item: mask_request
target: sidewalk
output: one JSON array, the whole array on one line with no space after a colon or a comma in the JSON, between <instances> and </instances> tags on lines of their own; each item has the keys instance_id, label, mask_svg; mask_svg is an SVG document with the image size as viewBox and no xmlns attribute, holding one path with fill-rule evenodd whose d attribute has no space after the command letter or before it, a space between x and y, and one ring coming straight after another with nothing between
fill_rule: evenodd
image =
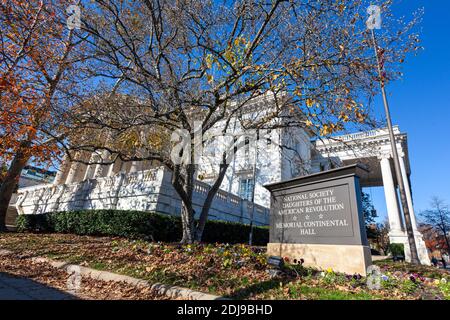
<instances>
[{"instance_id":1,"label":"sidewalk","mask_svg":"<svg viewBox=\"0 0 450 320\"><path fill-rule=\"evenodd\" d=\"M78 298L66 292L47 286L26 278L12 276L6 273L0 272L0 300L63 300L76 299Z\"/></svg>"}]
</instances>

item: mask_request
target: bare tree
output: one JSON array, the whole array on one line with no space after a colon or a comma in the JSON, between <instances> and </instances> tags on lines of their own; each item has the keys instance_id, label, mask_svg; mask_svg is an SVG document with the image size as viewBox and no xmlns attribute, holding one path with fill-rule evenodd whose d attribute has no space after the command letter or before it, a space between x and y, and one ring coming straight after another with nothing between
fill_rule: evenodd
<instances>
[{"instance_id":1,"label":"bare tree","mask_svg":"<svg viewBox=\"0 0 450 320\"><path fill-rule=\"evenodd\" d=\"M444 238L447 245L447 250L450 255L450 211L448 205L442 200L437 197L433 197L431 201L431 209L425 211L421 213L425 223L431 225L434 229L438 231L440 235Z\"/></svg>"},{"instance_id":2,"label":"bare tree","mask_svg":"<svg viewBox=\"0 0 450 320\"><path fill-rule=\"evenodd\" d=\"M192 198L197 160L195 150L206 141L194 139L198 135L204 137L220 126L221 133L226 134L236 118L243 130L291 127L306 128L324 136L343 129L349 124L365 124L368 117L371 100L377 89L376 67L370 46L370 34L365 30L366 9L370 3L363 0L341 1L328 0L290 1L279 0L271 1L244 0L230 2L181 0L175 1L141 0L135 1L99 0L85 5L82 29L89 34L88 40L94 59L91 68L92 76L98 77L104 94L81 106L74 115L74 130L67 150L72 161L82 161L75 153L85 150L92 152L106 152L109 158L100 160L105 164L119 158L124 161L145 160L158 161L172 171L172 183L182 201L183 243L200 239L211 203L222 182L230 162L230 152L224 152L216 165L218 174L212 183L197 224L194 220ZM396 67L406 53L417 48L417 39L411 31L416 22L392 24L388 27L391 16L388 1L382 5L386 28L380 36L380 43L389 42L384 60ZM188 133L177 135L171 143L169 138L176 130ZM235 139L233 149L243 144L242 139ZM254 101L269 99L262 107ZM388 78L393 79L397 74L393 71ZM177 158L183 161L174 161L174 149Z\"/></svg>"}]
</instances>

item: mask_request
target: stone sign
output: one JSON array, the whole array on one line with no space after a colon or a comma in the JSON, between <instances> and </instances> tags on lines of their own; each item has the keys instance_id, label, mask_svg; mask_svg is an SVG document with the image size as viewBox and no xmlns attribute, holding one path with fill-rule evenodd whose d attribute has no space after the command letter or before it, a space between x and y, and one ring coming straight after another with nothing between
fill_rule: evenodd
<instances>
[{"instance_id":1,"label":"stone sign","mask_svg":"<svg viewBox=\"0 0 450 320\"><path fill-rule=\"evenodd\" d=\"M332 268L336 271L365 274L366 267L372 263L366 235L362 210L359 177L367 172L361 165L352 165L265 186L271 193L270 240L268 247L268 254L281 256L299 260L303 259L305 264L321 268Z\"/></svg>"}]
</instances>

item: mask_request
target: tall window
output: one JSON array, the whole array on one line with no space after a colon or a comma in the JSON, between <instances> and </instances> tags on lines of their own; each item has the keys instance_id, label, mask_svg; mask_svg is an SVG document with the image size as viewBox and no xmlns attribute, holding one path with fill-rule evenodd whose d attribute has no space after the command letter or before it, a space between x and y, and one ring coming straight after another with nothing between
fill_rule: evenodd
<instances>
[{"instance_id":1,"label":"tall window","mask_svg":"<svg viewBox=\"0 0 450 320\"><path fill-rule=\"evenodd\" d=\"M239 196L244 199L251 201L253 188L253 179L251 178L245 178L240 180L239 189Z\"/></svg>"},{"instance_id":2,"label":"tall window","mask_svg":"<svg viewBox=\"0 0 450 320\"><path fill-rule=\"evenodd\" d=\"M247 166L249 164L250 156L249 152L249 148L245 148L244 151L244 161Z\"/></svg>"},{"instance_id":3,"label":"tall window","mask_svg":"<svg viewBox=\"0 0 450 320\"><path fill-rule=\"evenodd\" d=\"M270 145L272 143L271 136L271 129L268 129L267 132L267 138L266 142L267 140L267 145Z\"/></svg>"}]
</instances>

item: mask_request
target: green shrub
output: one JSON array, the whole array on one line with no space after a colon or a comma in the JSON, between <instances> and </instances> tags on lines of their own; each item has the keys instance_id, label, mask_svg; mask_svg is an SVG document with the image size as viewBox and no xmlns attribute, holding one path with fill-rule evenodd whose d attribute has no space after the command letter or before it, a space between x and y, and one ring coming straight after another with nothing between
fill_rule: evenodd
<instances>
[{"instance_id":1,"label":"green shrub","mask_svg":"<svg viewBox=\"0 0 450 320\"><path fill-rule=\"evenodd\" d=\"M209 220L206 225L202 238L204 242L212 243L216 242L233 243L248 243L249 238L250 226L244 224L221 221ZM268 227L253 227L253 245L266 245L269 240L269 232Z\"/></svg>"},{"instance_id":2,"label":"green shrub","mask_svg":"<svg viewBox=\"0 0 450 320\"><path fill-rule=\"evenodd\" d=\"M389 246L389 253L390 251L393 256L405 256L404 251L404 245L401 243L391 243Z\"/></svg>"},{"instance_id":3,"label":"green shrub","mask_svg":"<svg viewBox=\"0 0 450 320\"><path fill-rule=\"evenodd\" d=\"M17 230L20 231L31 231L31 230L39 232L42 231L48 231L53 229L49 222L49 215L44 214L40 214L38 215L19 215L17 218L16 222Z\"/></svg>"},{"instance_id":4,"label":"green shrub","mask_svg":"<svg viewBox=\"0 0 450 320\"><path fill-rule=\"evenodd\" d=\"M80 211L69 211L48 213L36 215L19 215L17 222L17 229L22 232L27 231L70 233L81 235L94 235L117 236L130 238L169 242L180 241L182 232L181 219L178 217L151 212L120 210L82 210ZM202 241L210 243L220 242L225 243L247 243L250 227L243 224L211 220L206 223ZM269 239L269 232L267 227L253 227L253 245L266 245Z\"/></svg>"}]
</instances>

